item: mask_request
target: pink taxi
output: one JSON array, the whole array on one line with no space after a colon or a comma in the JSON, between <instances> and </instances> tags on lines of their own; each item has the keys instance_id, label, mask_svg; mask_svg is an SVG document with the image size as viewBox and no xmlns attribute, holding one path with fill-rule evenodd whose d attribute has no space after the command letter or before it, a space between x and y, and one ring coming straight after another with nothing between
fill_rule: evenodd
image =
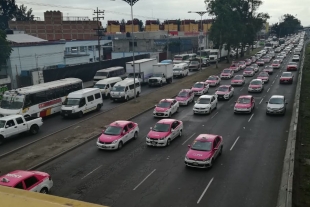
<instances>
[{"instance_id":1,"label":"pink taxi","mask_svg":"<svg viewBox=\"0 0 310 207\"><path fill-rule=\"evenodd\" d=\"M0 185L3 186L15 188L35 192L39 192L45 194L49 192L53 185L53 182L51 177L48 173L37 171L31 171L17 170L12 172L5 174L7 175L0 176Z\"/></svg>"},{"instance_id":2,"label":"pink taxi","mask_svg":"<svg viewBox=\"0 0 310 207\"><path fill-rule=\"evenodd\" d=\"M275 69L279 69L281 66L281 62L278 60L274 60L271 66Z\"/></svg>"},{"instance_id":3,"label":"pink taxi","mask_svg":"<svg viewBox=\"0 0 310 207\"><path fill-rule=\"evenodd\" d=\"M185 157L185 165L189 167L204 168L212 167L216 158L217 158L222 154L223 146L223 140L222 136L210 134L200 134L191 145L188 145L189 149Z\"/></svg>"},{"instance_id":4,"label":"pink taxi","mask_svg":"<svg viewBox=\"0 0 310 207\"><path fill-rule=\"evenodd\" d=\"M192 86L191 90L194 92L195 95L202 95L208 92L209 88L209 84L208 84L204 82L197 82Z\"/></svg>"},{"instance_id":5,"label":"pink taxi","mask_svg":"<svg viewBox=\"0 0 310 207\"><path fill-rule=\"evenodd\" d=\"M239 65L241 69L245 69L246 67L247 66L245 61L239 61Z\"/></svg>"},{"instance_id":6,"label":"pink taxi","mask_svg":"<svg viewBox=\"0 0 310 207\"><path fill-rule=\"evenodd\" d=\"M224 69L220 75L221 79L229 79L233 77L234 73L235 72L231 69L226 69L228 68Z\"/></svg>"},{"instance_id":7,"label":"pink taxi","mask_svg":"<svg viewBox=\"0 0 310 207\"><path fill-rule=\"evenodd\" d=\"M240 69L240 67L238 63L233 63L230 67L229 69L231 69L235 71L236 72L238 72Z\"/></svg>"},{"instance_id":8,"label":"pink taxi","mask_svg":"<svg viewBox=\"0 0 310 207\"><path fill-rule=\"evenodd\" d=\"M252 60L250 59L246 59L245 62L246 62L246 66L250 66L252 64Z\"/></svg>"},{"instance_id":9,"label":"pink taxi","mask_svg":"<svg viewBox=\"0 0 310 207\"><path fill-rule=\"evenodd\" d=\"M183 122L179 120L173 119L162 119L155 124L155 126L150 128L150 132L147 135L146 140L146 144L149 146L159 146L157 147L165 146L169 146L172 140L173 140L178 137L182 137L183 127Z\"/></svg>"},{"instance_id":10,"label":"pink taxi","mask_svg":"<svg viewBox=\"0 0 310 207\"><path fill-rule=\"evenodd\" d=\"M178 112L179 106L179 102L175 99L162 99L155 107L153 112L153 116L156 117L171 117L172 115L173 114Z\"/></svg>"},{"instance_id":11,"label":"pink taxi","mask_svg":"<svg viewBox=\"0 0 310 207\"><path fill-rule=\"evenodd\" d=\"M240 86L245 84L245 77L242 75L235 75L233 79L231 81L231 85L234 86L238 86L239 85Z\"/></svg>"},{"instance_id":12,"label":"pink taxi","mask_svg":"<svg viewBox=\"0 0 310 207\"><path fill-rule=\"evenodd\" d=\"M125 121L119 120L121 121L116 121L112 123L104 130L100 136L97 141L97 146L99 149L112 150L121 149L125 143L132 139L136 139L138 138L139 128L138 124L134 122L129 121Z\"/></svg>"},{"instance_id":13,"label":"pink taxi","mask_svg":"<svg viewBox=\"0 0 310 207\"><path fill-rule=\"evenodd\" d=\"M243 95L239 97L235 104L234 109L234 113L250 113L254 110L255 106L255 101L253 97L254 96L248 95Z\"/></svg>"},{"instance_id":14,"label":"pink taxi","mask_svg":"<svg viewBox=\"0 0 310 207\"><path fill-rule=\"evenodd\" d=\"M185 105L187 106L188 104L193 102L194 98L194 94L191 89L182 89L177 96L176 99L179 103L179 105Z\"/></svg>"},{"instance_id":15,"label":"pink taxi","mask_svg":"<svg viewBox=\"0 0 310 207\"><path fill-rule=\"evenodd\" d=\"M221 80L219 76L213 75L209 76L209 78L204 82L210 85L208 86L214 86L219 85Z\"/></svg>"},{"instance_id":16,"label":"pink taxi","mask_svg":"<svg viewBox=\"0 0 310 207\"><path fill-rule=\"evenodd\" d=\"M269 82L269 74L266 72L260 72L257 77L257 79L260 79L265 83Z\"/></svg>"}]
</instances>

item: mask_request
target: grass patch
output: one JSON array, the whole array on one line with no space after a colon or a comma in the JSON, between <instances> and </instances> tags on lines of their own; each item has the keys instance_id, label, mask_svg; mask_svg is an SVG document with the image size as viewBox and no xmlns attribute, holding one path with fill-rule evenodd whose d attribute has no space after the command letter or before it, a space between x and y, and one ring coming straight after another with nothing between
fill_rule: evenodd
<instances>
[{"instance_id":1,"label":"grass patch","mask_svg":"<svg viewBox=\"0 0 310 207\"><path fill-rule=\"evenodd\" d=\"M310 44L307 44L306 49L305 55L305 59L303 71L302 83L301 87L300 102L299 117L297 135L295 157L294 175L293 186L293 207L310 207Z\"/></svg>"}]
</instances>

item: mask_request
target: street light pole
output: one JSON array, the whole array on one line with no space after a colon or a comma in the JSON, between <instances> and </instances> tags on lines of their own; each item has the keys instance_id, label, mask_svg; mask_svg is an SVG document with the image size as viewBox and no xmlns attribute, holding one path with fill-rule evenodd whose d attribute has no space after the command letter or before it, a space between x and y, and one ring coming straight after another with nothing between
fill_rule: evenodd
<instances>
[{"instance_id":1,"label":"street light pole","mask_svg":"<svg viewBox=\"0 0 310 207\"><path fill-rule=\"evenodd\" d=\"M207 11L190 11L187 13L196 13L200 15L201 17L201 34L199 34L198 41L198 47L200 51L200 72L202 69L202 59L201 55L200 40L200 35L204 36L203 35L203 28L202 19L203 15L207 13Z\"/></svg>"}]
</instances>

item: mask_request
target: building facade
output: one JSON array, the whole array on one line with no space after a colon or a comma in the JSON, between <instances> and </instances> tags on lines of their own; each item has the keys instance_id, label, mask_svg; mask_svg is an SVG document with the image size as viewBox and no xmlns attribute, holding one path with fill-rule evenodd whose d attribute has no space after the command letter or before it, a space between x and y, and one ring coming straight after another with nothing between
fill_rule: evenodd
<instances>
[{"instance_id":1,"label":"building facade","mask_svg":"<svg viewBox=\"0 0 310 207\"><path fill-rule=\"evenodd\" d=\"M63 17L62 12L58 11L45 11L44 14L44 21L35 20L33 21L10 21L9 24L10 29L15 30L24 30L27 34L47 40L62 40L60 39L69 40L76 39L83 40L87 40L96 39L95 33L94 29L98 28L98 23L101 28L101 21L95 21L91 20L87 17Z\"/></svg>"}]
</instances>

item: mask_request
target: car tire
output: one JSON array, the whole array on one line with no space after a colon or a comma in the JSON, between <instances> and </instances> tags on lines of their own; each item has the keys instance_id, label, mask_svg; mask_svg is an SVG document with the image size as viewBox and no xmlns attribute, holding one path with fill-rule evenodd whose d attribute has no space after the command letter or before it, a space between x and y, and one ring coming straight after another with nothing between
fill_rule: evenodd
<instances>
[{"instance_id":1,"label":"car tire","mask_svg":"<svg viewBox=\"0 0 310 207\"><path fill-rule=\"evenodd\" d=\"M171 142L170 138L169 137L166 143L166 147L170 146Z\"/></svg>"},{"instance_id":2,"label":"car tire","mask_svg":"<svg viewBox=\"0 0 310 207\"><path fill-rule=\"evenodd\" d=\"M136 140L138 137L138 132L135 132L134 135L133 139Z\"/></svg>"},{"instance_id":3,"label":"car tire","mask_svg":"<svg viewBox=\"0 0 310 207\"><path fill-rule=\"evenodd\" d=\"M140 93L138 91L136 97L139 97L140 95Z\"/></svg>"},{"instance_id":4,"label":"car tire","mask_svg":"<svg viewBox=\"0 0 310 207\"><path fill-rule=\"evenodd\" d=\"M181 129L178 136L181 137L182 135L182 131Z\"/></svg>"},{"instance_id":5,"label":"car tire","mask_svg":"<svg viewBox=\"0 0 310 207\"><path fill-rule=\"evenodd\" d=\"M40 193L44 194L48 194L48 189L45 187L41 189L40 192Z\"/></svg>"},{"instance_id":6,"label":"car tire","mask_svg":"<svg viewBox=\"0 0 310 207\"><path fill-rule=\"evenodd\" d=\"M123 142L121 140L118 145L118 149L117 147L118 150L122 149L123 145Z\"/></svg>"},{"instance_id":7,"label":"car tire","mask_svg":"<svg viewBox=\"0 0 310 207\"><path fill-rule=\"evenodd\" d=\"M100 111L100 110L102 106L101 104L98 104L96 108L96 111Z\"/></svg>"},{"instance_id":8,"label":"car tire","mask_svg":"<svg viewBox=\"0 0 310 207\"><path fill-rule=\"evenodd\" d=\"M168 116L170 119L171 117L171 111Z\"/></svg>"},{"instance_id":9,"label":"car tire","mask_svg":"<svg viewBox=\"0 0 310 207\"><path fill-rule=\"evenodd\" d=\"M126 102L130 101L129 100L128 95L125 99Z\"/></svg>"},{"instance_id":10,"label":"car tire","mask_svg":"<svg viewBox=\"0 0 310 207\"><path fill-rule=\"evenodd\" d=\"M30 128L29 132L31 133L29 134L36 135L37 134L39 130L39 126L37 125L32 125Z\"/></svg>"},{"instance_id":11,"label":"car tire","mask_svg":"<svg viewBox=\"0 0 310 207\"><path fill-rule=\"evenodd\" d=\"M3 136L0 136L0 145L2 145L3 144L5 140Z\"/></svg>"},{"instance_id":12,"label":"car tire","mask_svg":"<svg viewBox=\"0 0 310 207\"><path fill-rule=\"evenodd\" d=\"M82 118L84 114L83 113L81 110L78 114L78 117L81 118Z\"/></svg>"},{"instance_id":13,"label":"car tire","mask_svg":"<svg viewBox=\"0 0 310 207\"><path fill-rule=\"evenodd\" d=\"M222 155L223 145L220 149L219 156L221 156Z\"/></svg>"},{"instance_id":14,"label":"car tire","mask_svg":"<svg viewBox=\"0 0 310 207\"><path fill-rule=\"evenodd\" d=\"M217 102L216 105L214 109L217 109Z\"/></svg>"}]
</instances>

